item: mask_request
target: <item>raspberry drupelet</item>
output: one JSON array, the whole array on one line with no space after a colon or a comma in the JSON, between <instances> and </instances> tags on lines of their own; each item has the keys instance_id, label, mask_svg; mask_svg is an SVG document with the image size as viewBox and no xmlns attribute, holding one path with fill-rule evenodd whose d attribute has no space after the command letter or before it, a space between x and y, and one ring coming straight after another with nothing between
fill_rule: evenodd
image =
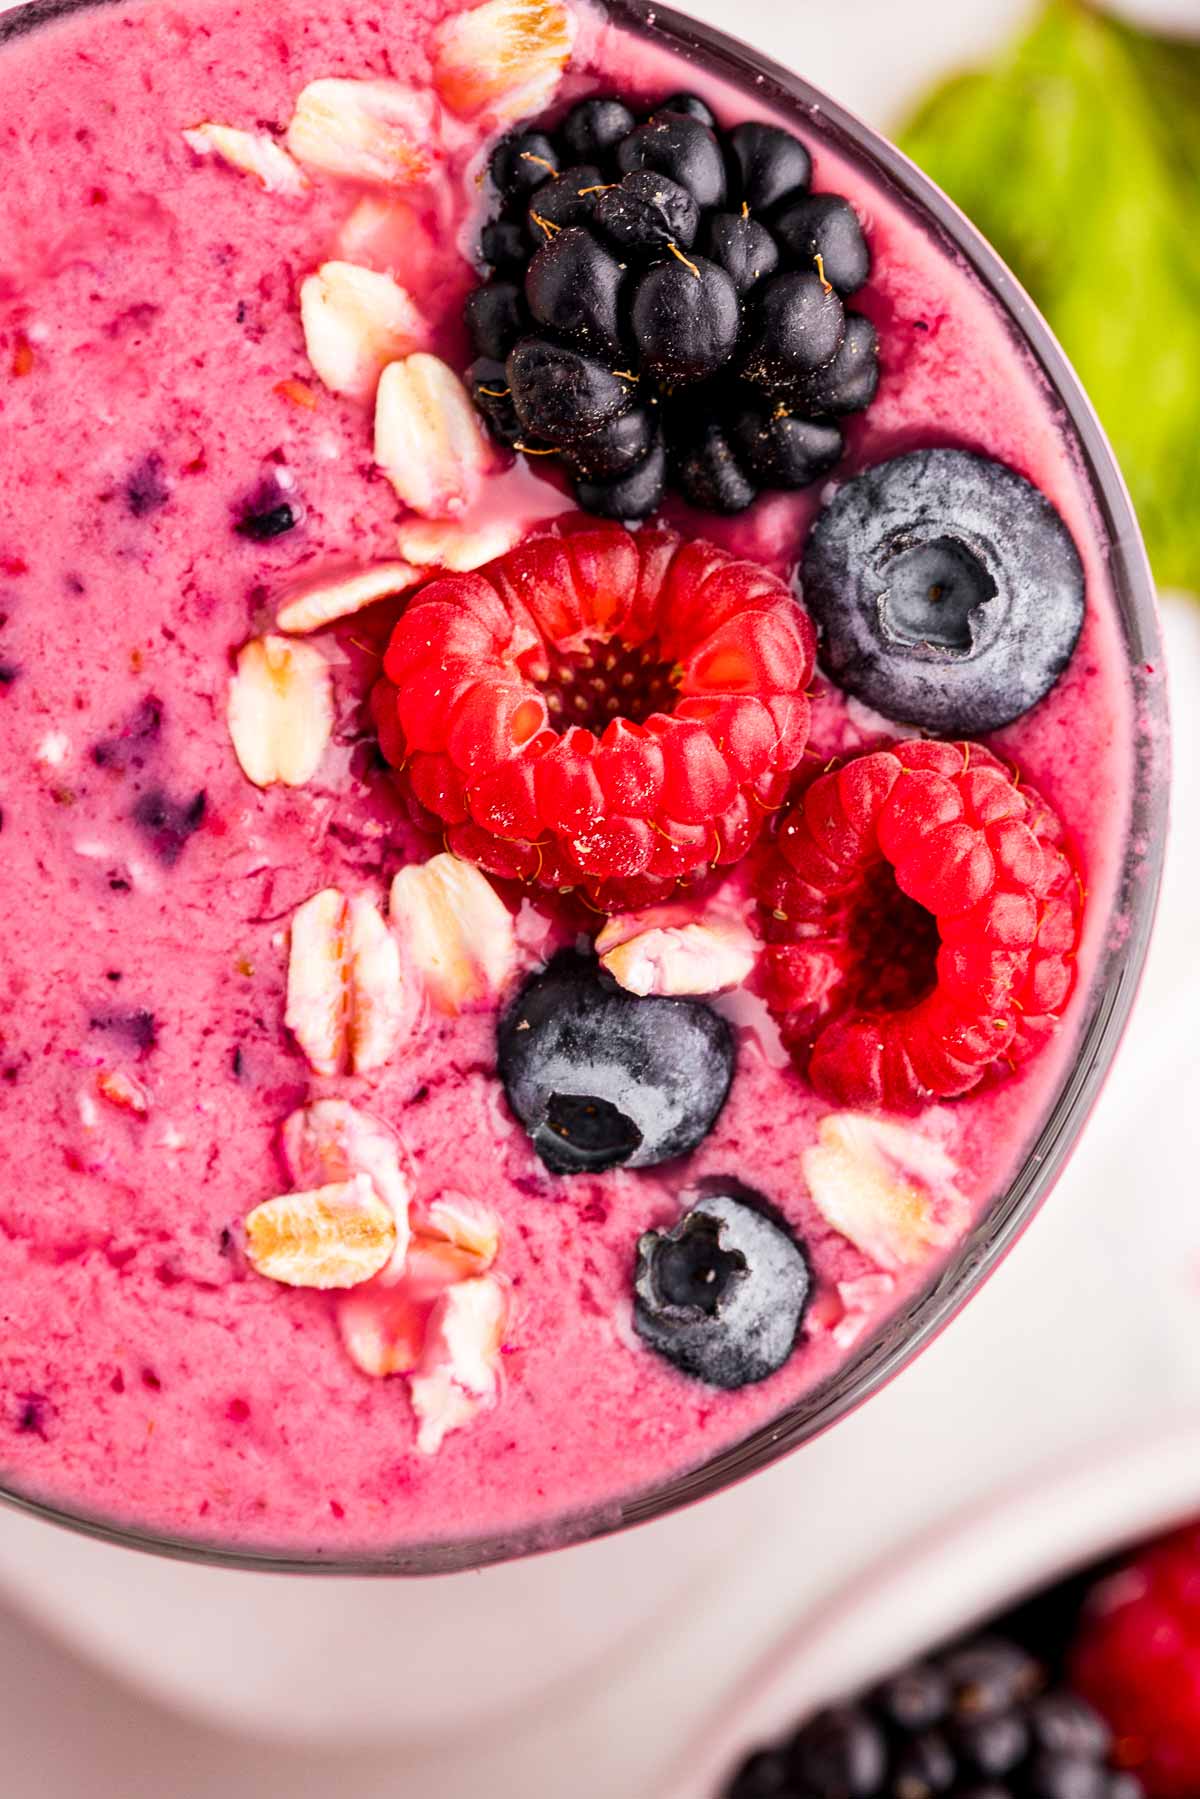
<instances>
[{"instance_id":1,"label":"raspberry drupelet","mask_svg":"<svg viewBox=\"0 0 1200 1799\"><path fill-rule=\"evenodd\" d=\"M815 635L808 617L783 581L756 564L658 527L640 531L571 516L475 573L436 578L414 595L392 636L371 705L382 745L421 826L443 836L451 849L496 875L561 889L581 888L599 905L645 903L712 868L740 861L783 798L808 740Z\"/></svg>"},{"instance_id":2,"label":"raspberry drupelet","mask_svg":"<svg viewBox=\"0 0 1200 1799\"><path fill-rule=\"evenodd\" d=\"M908 1108L969 1092L993 1066L1007 1073L1036 1052L1055 1028L1071 991L1079 932L1080 888L1059 821L1048 805L981 745L917 740L856 758L816 779L790 809L757 871L767 997L794 1057L821 1095L838 1104Z\"/></svg>"}]
</instances>

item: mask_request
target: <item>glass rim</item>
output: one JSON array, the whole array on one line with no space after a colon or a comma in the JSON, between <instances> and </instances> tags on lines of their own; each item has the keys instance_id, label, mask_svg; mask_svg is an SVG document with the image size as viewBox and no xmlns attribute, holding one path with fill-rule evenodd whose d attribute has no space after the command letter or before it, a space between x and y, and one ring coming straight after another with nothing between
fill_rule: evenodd
<instances>
[{"instance_id":1,"label":"glass rim","mask_svg":"<svg viewBox=\"0 0 1200 1799\"><path fill-rule=\"evenodd\" d=\"M1165 854L1169 759L1165 689L1154 691L1147 727L1135 737L1135 778L1124 863L1114 904L1130 919L1127 935L1104 952L1093 979L1088 1015L1080 1027L1077 1052L1015 1178L954 1252L935 1279L831 1377L745 1437L695 1468L621 1500L500 1532L348 1553L241 1547L127 1526L0 1486L0 1500L26 1514L108 1543L198 1564L293 1574L400 1576L437 1575L477 1569L603 1537L672 1513L766 1468L856 1409L925 1349L990 1275L1044 1201L1078 1139L1113 1060L1132 1007L1150 938ZM659 40L704 71L735 78L780 110L800 113L838 153L880 181L973 272L1041 371L1073 444L1104 534L1109 571L1130 665L1161 667L1163 654L1155 589L1131 500L1097 416L1048 324L1002 260L954 203L890 141L810 83L721 30L650 0L597 0L615 25ZM124 0L25 0L0 12L0 44L78 11L124 4Z\"/></svg>"}]
</instances>

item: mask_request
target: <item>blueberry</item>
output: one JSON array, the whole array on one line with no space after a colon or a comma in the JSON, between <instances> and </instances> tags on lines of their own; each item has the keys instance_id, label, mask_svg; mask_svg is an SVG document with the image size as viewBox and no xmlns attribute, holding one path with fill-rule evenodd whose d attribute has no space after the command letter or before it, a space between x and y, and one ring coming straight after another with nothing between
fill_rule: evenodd
<instances>
[{"instance_id":1,"label":"blueberry","mask_svg":"<svg viewBox=\"0 0 1200 1799\"><path fill-rule=\"evenodd\" d=\"M736 126L727 137L738 174L738 198L753 211L767 211L791 195L807 191L812 171L811 157L805 146L787 130L768 124L748 122Z\"/></svg>"},{"instance_id":2,"label":"blueberry","mask_svg":"<svg viewBox=\"0 0 1200 1799\"><path fill-rule=\"evenodd\" d=\"M595 431L577 440L564 450L564 459L575 473L590 480L606 480L627 474L645 460L654 447L657 431L656 421L647 407L633 406L627 411L604 423Z\"/></svg>"},{"instance_id":3,"label":"blueberry","mask_svg":"<svg viewBox=\"0 0 1200 1799\"><path fill-rule=\"evenodd\" d=\"M1085 582L1078 552L1060 516L1039 489L1002 464L966 451L935 449L910 452L869 469L844 484L814 523L803 562L804 599L823 635L823 664L839 686L887 716L947 736L974 736L995 730L1031 709L1055 685L1071 658L1085 615Z\"/></svg>"},{"instance_id":4,"label":"blueberry","mask_svg":"<svg viewBox=\"0 0 1200 1799\"><path fill-rule=\"evenodd\" d=\"M555 235L555 228L589 224L597 202L606 185L605 178L600 169L592 165L576 165L569 168L537 190L529 203L527 214L527 232L530 242L540 247Z\"/></svg>"},{"instance_id":5,"label":"blueberry","mask_svg":"<svg viewBox=\"0 0 1200 1799\"><path fill-rule=\"evenodd\" d=\"M268 542L293 530L300 523L300 514L297 506L282 494L278 488L268 483L243 507L234 527L236 533L255 543Z\"/></svg>"},{"instance_id":6,"label":"blueberry","mask_svg":"<svg viewBox=\"0 0 1200 1799\"><path fill-rule=\"evenodd\" d=\"M637 169L623 177L620 183L609 187L598 197L595 210L595 222L619 247L639 250L661 250L672 242L686 251L694 241L700 222L699 208L689 191L667 176L651 169Z\"/></svg>"},{"instance_id":7,"label":"blueberry","mask_svg":"<svg viewBox=\"0 0 1200 1799\"><path fill-rule=\"evenodd\" d=\"M810 195L782 209L772 220L774 232L786 255L798 264L809 268L820 255L823 275L841 295L848 295L864 284L870 274L871 258L858 217L848 201L836 194L821 193Z\"/></svg>"},{"instance_id":8,"label":"blueberry","mask_svg":"<svg viewBox=\"0 0 1200 1799\"><path fill-rule=\"evenodd\" d=\"M206 793L202 790L186 801L173 800L163 789L153 788L141 794L134 805L132 818L161 862L168 867L178 862L187 841L201 825L205 816L207 800Z\"/></svg>"},{"instance_id":9,"label":"blueberry","mask_svg":"<svg viewBox=\"0 0 1200 1799\"><path fill-rule=\"evenodd\" d=\"M641 1338L683 1372L716 1387L730 1389L763 1380L780 1368L792 1353L812 1282L807 1262L792 1234L769 1214L764 1202L732 1186L701 1197L672 1229L646 1232L639 1242L635 1283L634 1325Z\"/></svg>"},{"instance_id":10,"label":"blueberry","mask_svg":"<svg viewBox=\"0 0 1200 1799\"><path fill-rule=\"evenodd\" d=\"M668 97L655 108L655 117L662 113L678 114L698 121L714 131L717 126L717 120L712 110L705 101L693 94L681 92Z\"/></svg>"},{"instance_id":11,"label":"blueberry","mask_svg":"<svg viewBox=\"0 0 1200 1799\"><path fill-rule=\"evenodd\" d=\"M843 440L841 431L833 423L796 417L782 405L749 402L736 410L726 423L730 443L743 466L766 488L799 489L812 483L830 470L842 456Z\"/></svg>"},{"instance_id":12,"label":"blueberry","mask_svg":"<svg viewBox=\"0 0 1200 1799\"><path fill-rule=\"evenodd\" d=\"M864 410L874 398L879 379L877 334L871 322L863 315L848 311L845 316L845 335L841 346L832 360L797 383L793 394L797 402L816 415L842 415Z\"/></svg>"},{"instance_id":13,"label":"blueberry","mask_svg":"<svg viewBox=\"0 0 1200 1799\"><path fill-rule=\"evenodd\" d=\"M659 509L665 488L667 468L662 440L657 438L648 456L630 472L609 480L577 479L574 485L575 498L584 510L600 516L629 521L646 518Z\"/></svg>"},{"instance_id":14,"label":"blueberry","mask_svg":"<svg viewBox=\"0 0 1200 1799\"><path fill-rule=\"evenodd\" d=\"M938 1730L927 1730L911 1737L897 1752L890 1770L893 1780L892 1791L903 1795L913 1794L925 1799L948 1792L953 1788L958 1770L954 1755L944 1736Z\"/></svg>"},{"instance_id":15,"label":"blueberry","mask_svg":"<svg viewBox=\"0 0 1200 1799\"><path fill-rule=\"evenodd\" d=\"M983 1717L961 1719L956 1726L954 1736L961 1759L977 1773L990 1777L1002 1777L1014 1770L1027 1754L1030 1741L1029 1725L1019 1712L1011 1711Z\"/></svg>"},{"instance_id":16,"label":"blueberry","mask_svg":"<svg viewBox=\"0 0 1200 1799\"><path fill-rule=\"evenodd\" d=\"M1006 1712L1031 1697L1037 1690L1043 1678L1039 1664L1023 1649L1004 1638L983 1635L943 1658L943 1670L951 1686L953 1710L959 1718L987 1718Z\"/></svg>"},{"instance_id":17,"label":"blueberry","mask_svg":"<svg viewBox=\"0 0 1200 1799\"><path fill-rule=\"evenodd\" d=\"M554 444L568 444L585 437L632 405L636 384L617 375L607 365L579 349L539 337L523 338L508 356L506 368L514 406L524 432Z\"/></svg>"},{"instance_id":18,"label":"blueberry","mask_svg":"<svg viewBox=\"0 0 1200 1799\"><path fill-rule=\"evenodd\" d=\"M762 284L755 297L755 314L743 363L745 378L772 394L788 394L807 376L831 361L842 344L845 328L844 308L837 294L814 273L789 272L775 275Z\"/></svg>"},{"instance_id":19,"label":"blueberry","mask_svg":"<svg viewBox=\"0 0 1200 1799\"><path fill-rule=\"evenodd\" d=\"M886 1744L878 1725L859 1706L845 1705L821 1711L799 1730L791 1745L790 1759L793 1772L818 1799L866 1799L880 1789L886 1768Z\"/></svg>"},{"instance_id":20,"label":"blueberry","mask_svg":"<svg viewBox=\"0 0 1200 1799\"><path fill-rule=\"evenodd\" d=\"M578 102L566 116L560 134L568 152L577 161L586 162L606 155L633 129L636 121L628 107L617 98L597 97Z\"/></svg>"},{"instance_id":21,"label":"blueberry","mask_svg":"<svg viewBox=\"0 0 1200 1799\"><path fill-rule=\"evenodd\" d=\"M791 1779L786 1758L781 1752L774 1750L761 1750L752 1754L745 1760L724 1792L723 1799L796 1799L796 1787Z\"/></svg>"},{"instance_id":22,"label":"blueberry","mask_svg":"<svg viewBox=\"0 0 1200 1799\"><path fill-rule=\"evenodd\" d=\"M724 160L720 146L711 128L702 120L679 113L659 111L625 137L617 147L617 164L623 174L638 168L649 168L670 177L688 190L702 210L720 206L725 198L726 184Z\"/></svg>"},{"instance_id":23,"label":"blueberry","mask_svg":"<svg viewBox=\"0 0 1200 1799\"><path fill-rule=\"evenodd\" d=\"M116 1037L140 1055L148 1054L156 1045L158 1033L157 1021L152 1013L143 1008L129 1011L101 1011L89 1017L89 1029Z\"/></svg>"},{"instance_id":24,"label":"blueberry","mask_svg":"<svg viewBox=\"0 0 1200 1799\"><path fill-rule=\"evenodd\" d=\"M495 146L490 159L490 171L493 182L502 194L511 197L526 194L558 173L559 163L557 151L549 138L540 132L518 132L505 137Z\"/></svg>"},{"instance_id":25,"label":"blueberry","mask_svg":"<svg viewBox=\"0 0 1200 1799\"><path fill-rule=\"evenodd\" d=\"M940 1668L929 1664L916 1664L888 1679L875 1691L874 1704L889 1722L903 1732L921 1732L941 1722L949 1712L951 1695L949 1682Z\"/></svg>"},{"instance_id":26,"label":"blueberry","mask_svg":"<svg viewBox=\"0 0 1200 1799\"><path fill-rule=\"evenodd\" d=\"M127 478L125 489L127 507L134 518L142 518L162 508L170 500L170 489L164 477L162 457L153 453L143 459Z\"/></svg>"},{"instance_id":27,"label":"blueberry","mask_svg":"<svg viewBox=\"0 0 1200 1799\"><path fill-rule=\"evenodd\" d=\"M499 360L482 357L475 360L466 371L466 382L476 406L486 421L493 436L502 443L512 446L523 434L513 401L505 364Z\"/></svg>"},{"instance_id":28,"label":"blueberry","mask_svg":"<svg viewBox=\"0 0 1200 1799\"><path fill-rule=\"evenodd\" d=\"M740 296L746 295L759 281L776 272L780 261L778 246L767 228L747 214L718 212L709 215L702 247L706 255L729 275Z\"/></svg>"},{"instance_id":29,"label":"blueberry","mask_svg":"<svg viewBox=\"0 0 1200 1799\"><path fill-rule=\"evenodd\" d=\"M480 240L480 256L482 261L501 271L521 270L528 258L529 246L525 231L520 224L512 220L500 219L491 221L483 227Z\"/></svg>"},{"instance_id":30,"label":"blueberry","mask_svg":"<svg viewBox=\"0 0 1200 1799\"><path fill-rule=\"evenodd\" d=\"M95 744L90 752L94 766L122 771L142 765L150 748L160 736L163 716L163 702L155 696L147 695L137 706L114 735Z\"/></svg>"},{"instance_id":31,"label":"blueberry","mask_svg":"<svg viewBox=\"0 0 1200 1799\"><path fill-rule=\"evenodd\" d=\"M727 1096L733 1070L735 1045L726 1020L700 1001L657 997L637 998L622 989L589 957L568 952L558 956L526 983L501 1019L498 1034L499 1073L513 1111L528 1132L544 1165L558 1174L593 1172L621 1165L645 1168L694 1150L709 1132Z\"/></svg>"},{"instance_id":32,"label":"blueberry","mask_svg":"<svg viewBox=\"0 0 1200 1799\"><path fill-rule=\"evenodd\" d=\"M1112 1738L1108 1725L1086 1701L1066 1690L1038 1696L1030 1709L1030 1718L1035 1739L1040 1747L1055 1752L1065 1752L1101 1758L1108 1754Z\"/></svg>"},{"instance_id":33,"label":"blueberry","mask_svg":"<svg viewBox=\"0 0 1200 1799\"><path fill-rule=\"evenodd\" d=\"M5 689L15 684L20 674L20 669L17 664L7 661L0 661L0 690Z\"/></svg>"},{"instance_id":34,"label":"blueberry","mask_svg":"<svg viewBox=\"0 0 1200 1799\"><path fill-rule=\"evenodd\" d=\"M1043 1750L1034 1755L1024 1773L1023 1792L1031 1799L1108 1799L1109 1774L1102 1762L1086 1757Z\"/></svg>"},{"instance_id":35,"label":"blueberry","mask_svg":"<svg viewBox=\"0 0 1200 1799\"><path fill-rule=\"evenodd\" d=\"M529 330L529 320L523 292L517 284L508 280L495 280L474 289L468 297L464 310L465 321L477 355L495 360L503 360L518 338Z\"/></svg>"},{"instance_id":36,"label":"blueberry","mask_svg":"<svg viewBox=\"0 0 1200 1799\"><path fill-rule=\"evenodd\" d=\"M632 301L631 321L644 369L664 383L675 384L704 379L728 361L737 345L739 326L738 295L727 273L703 257L684 259L672 258L653 267L639 279Z\"/></svg>"},{"instance_id":37,"label":"blueberry","mask_svg":"<svg viewBox=\"0 0 1200 1799\"><path fill-rule=\"evenodd\" d=\"M545 328L596 346L615 344L620 334L619 301L624 269L585 229L574 227L557 232L534 256L526 273L525 294L532 317Z\"/></svg>"},{"instance_id":38,"label":"blueberry","mask_svg":"<svg viewBox=\"0 0 1200 1799\"><path fill-rule=\"evenodd\" d=\"M716 418L684 413L672 419L672 441L671 464L678 485L689 503L701 510L724 514L736 514L746 509L757 497L758 490L739 464L723 427Z\"/></svg>"}]
</instances>

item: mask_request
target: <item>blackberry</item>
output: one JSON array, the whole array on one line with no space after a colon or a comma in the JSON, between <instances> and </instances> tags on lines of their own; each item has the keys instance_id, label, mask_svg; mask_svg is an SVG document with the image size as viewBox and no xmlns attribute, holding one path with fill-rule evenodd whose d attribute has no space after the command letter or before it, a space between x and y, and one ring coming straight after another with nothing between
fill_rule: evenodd
<instances>
[{"instance_id":1,"label":"blackberry","mask_svg":"<svg viewBox=\"0 0 1200 1799\"><path fill-rule=\"evenodd\" d=\"M575 498L583 509L603 517L624 520L644 518L655 512L663 500L668 469L662 439L657 437L645 459L628 472L609 480L578 479L574 485Z\"/></svg>"},{"instance_id":2,"label":"blackberry","mask_svg":"<svg viewBox=\"0 0 1200 1799\"><path fill-rule=\"evenodd\" d=\"M675 434L672 462L677 484L689 503L700 510L724 514L737 514L754 500L757 490L737 460L729 436L719 420L696 412L692 419L691 428L681 425Z\"/></svg>"},{"instance_id":3,"label":"blackberry","mask_svg":"<svg viewBox=\"0 0 1200 1799\"><path fill-rule=\"evenodd\" d=\"M523 226L515 221L498 219L488 222L482 229L479 251L481 262L499 271L522 270L529 254L529 244Z\"/></svg>"},{"instance_id":4,"label":"blackberry","mask_svg":"<svg viewBox=\"0 0 1200 1799\"><path fill-rule=\"evenodd\" d=\"M727 1780L719 1799L938 1799L1141 1799L1142 1788L1134 1776L1117 1771L1109 1729L1084 1701L1063 1688L1050 1690L1049 1670L1018 1643L987 1633L910 1666L854 1701L817 1712L781 1743L756 1748Z\"/></svg>"},{"instance_id":5,"label":"blackberry","mask_svg":"<svg viewBox=\"0 0 1200 1799\"><path fill-rule=\"evenodd\" d=\"M830 470L842 456L843 438L839 428L831 422L794 416L784 405L749 401L728 420L727 433L740 464L765 488L796 489L809 485Z\"/></svg>"},{"instance_id":6,"label":"blackberry","mask_svg":"<svg viewBox=\"0 0 1200 1799\"><path fill-rule=\"evenodd\" d=\"M527 237L537 247L552 239L558 230L589 223L594 213L596 202L606 185L602 171L592 164L576 164L549 179L535 190L527 208Z\"/></svg>"},{"instance_id":7,"label":"blackberry","mask_svg":"<svg viewBox=\"0 0 1200 1799\"><path fill-rule=\"evenodd\" d=\"M568 152L580 162L587 162L608 154L636 125L636 117L623 102L614 98L591 98L578 103L566 116L561 126L561 138Z\"/></svg>"},{"instance_id":8,"label":"blackberry","mask_svg":"<svg viewBox=\"0 0 1200 1799\"><path fill-rule=\"evenodd\" d=\"M491 154L490 165L491 177L498 190L507 197L525 195L558 173L559 155L551 139L540 132L519 132L502 139Z\"/></svg>"},{"instance_id":9,"label":"blackberry","mask_svg":"<svg viewBox=\"0 0 1200 1799\"><path fill-rule=\"evenodd\" d=\"M768 229L748 214L717 213L708 215L706 238L702 247L709 258L725 270L740 295L748 294L759 281L774 273L779 268L780 254L778 245Z\"/></svg>"},{"instance_id":10,"label":"blackberry","mask_svg":"<svg viewBox=\"0 0 1200 1799\"><path fill-rule=\"evenodd\" d=\"M483 416L492 435L500 442L511 447L516 445L522 434L522 428L514 406L504 361L480 356L466 370L466 383L477 408Z\"/></svg>"},{"instance_id":11,"label":"blackberry","mask_svg":"<svg viewBox=\"0 0 1200 1799\"><path fill-rule=\"evenodd\" d=\"M511 281L495 280L473 290L465 306L465 319L477 356L502 361L518 339L529 331L529 315L521 288Z\"/></svg>"},{"instance_id":12,"label":"blackberry","mask_svg":"<svg viewBox=\"0 0 1200 1799\"><path fill-rule=\"evenodd\" d=\"M593 431L562 448L563 458L576 473L586 478L604 480L631 472L649 455L656 441L657 425L648 408L636 406L606 421Z\"/></svg>"},{"instance_id":13,"label":"blackberry","mask_svg":"<svg viewBox=\"0 0 1200 1799\"><path fill-rule=\"evenodd\" d=\"M756 298L756 312L743 365L745 379L770 394L787 395L828 365L840 350L845 336L845 317L842 302L830 284L824 282L814 273L787 272L771 277Z\"/></svg>"},{"instance_id":14,"label":"blackberry","mask_svg":"<svg viewBox=\"0 0 1200 1799\"><path fill-rule=\"evenodd\" d=\"M787 254L801 267L816 265L818 256L823 277L842 295L851 294L864 284L870 272L870 256L858 218L850 204L842 196L822 193L809 195L782 209L773 220L774 235Z\"/></svg>"},{"instance_id":15,"label":"blackberry","mask_svg":"<svg viewBox=\"0 0 1200 1799\"><path fill-rule=\"evenodd\" d=\"M574 227L556 232L531 259L526 277L525 296L529 311L538 324L566 339L596 346L615 346L620 336L619 305L624 273L622 265L585 229Z\"/></svg>"},{"instance_id":16,"label":"blackberry","mask_svg":"<svg viewBox=\"0 0 1200 1799\"><path fill-rule=\"evenodd\" d=\"M718 206L724 202L727 186L724 154L714 131L701 121L684 114L656 112L617 146L617 165L623 174L642 167L668 176L687 189L703 210Z\"/></svg>"},{"instance_id":17,"label":"blackberry","mask_svg":"<svg viewBox=\"0 0 1200 1799\"><path fill-rule=\"evenodd\" d=\"M661 112L669 112L683 115L698 120L715 131L717 127L717 120L710 107L696 95L685 93L678 93L663 100L657 110Z\"/></svg>"},{"instance_id":18,"label":"blackberry","mask_svg":"<svg viewBox=\"0 0 1200 1799\"><path fill-rule=\"evenodd\" d=\"M858 313L846 312L844 334L840 347L828 364L811 371L796 382L793 398L813 417L841 416L866 409L874 397L879 379L876 330L868 318Z\"/></svg>"},{"instance_id":19,"label":"blackberry","mask_svg":"<svg viewBox=\"0 0 1200 1799\"><path fill-rule=\"evenodd\" d=\"M530 337L522 338L507 358L506 369L511 396L523 432L562 447L587 437L632 405L634 388L596 358L545 337Z\"/></svg>"},{"instance_id":20,"label":"blackberry","mask_svg":"<svg viewBox=\"0 0 1200 1799\"><path fill-rule=\"evenodd\" d=\"M678 92L641 114L613 93L579 100L557 124L513 131L496 146L489 165L497 202L478 243L485 274L465 310L477 360L467 382L494 438L536 458L536 472L563 469L584 509L626 520L650 515L670 487L704 511L738 512L764 491L802 487L833 471L844 451L839 419L870 404L878 381L878 342L870 320L842 303L869 275L870 255L860 222L842 195L810 191L812 158L802 139L777 126L745 121L725 130L700 97Z\"/></svg>"},{"instance_id":21,"label":"blackberry","mask_svg":"<svg viewBox=\"0 0 1200 1799\"><path fill-rule=\"evenodd\" d=\"M699 208L689 192L670 178L642 168L626 175L619 184L607 186L597 201L594 214L597 224L621 249L668 252L672 243L686 251L692 246L699 224Z\"/></svg>"},{"instance_id":22,"label":"blackberry","mask_svg":"<svg viewBox=\"0 0 1200 1799\"><path fill-rule=\"evenodd\" d=\"M731 358L738 341L739 309L736 290L726 273L704 258L688 262L677 260L658 263L641 278L634 291L630 316L641 365L665 387L706 379Z\"/></svg>"},{"instance_id":23,"label":"blackberry","mask_svg":"<svg viewBox=\"0 0 1200 1799\"><path fill-rule=\"evenodd\" d=\"M784 201L807 192L812 170L811 158L805 146L792 134L778 127L759 123L746 123L736 127L728 136L738 174L738 196L753 212L765 212Z\"/></svg>"}]
</instances>

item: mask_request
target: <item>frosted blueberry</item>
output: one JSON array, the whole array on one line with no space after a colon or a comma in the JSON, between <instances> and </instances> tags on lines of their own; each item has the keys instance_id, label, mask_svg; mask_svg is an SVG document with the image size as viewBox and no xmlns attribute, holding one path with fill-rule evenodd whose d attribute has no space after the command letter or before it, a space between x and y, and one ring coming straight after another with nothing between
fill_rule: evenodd
<instances>
[{"instance_id":1,"label":"frosted blueberry","mask_svg":"<svg viewBox=\"0 0 1200 1799\"><path fill-rule=\"evenodd\" d=\"M624 1164L636 1168L664 1162L693 1150L709 1132L728 1094L734 1063L733 1039L726 1021L700 1001L659 997L640 998L623 991L590 957L566 951L528 981L500 1021L498 1037L499 1071L511 1106L545 1165L558 1174L593 1172Z\"/></svg>"},{"instance_id":2,"label":"frosted blueberry","mask_svg":"<svg viewBox=\"0 0 1200 1799\"><path fill-rule=\"evenodd\" d=\"M1071 659L1085 616L1085 581L1078 552L1063 519L1041 491L1003 464L977 454L947 449L913 451L868 469L842 486L815 522L802 563L804 599L822 634L823 665L837 684L887 717L945 735L975 736L994 730L1027 712L1053 688Z\"/></svg>"}]
</instances>

